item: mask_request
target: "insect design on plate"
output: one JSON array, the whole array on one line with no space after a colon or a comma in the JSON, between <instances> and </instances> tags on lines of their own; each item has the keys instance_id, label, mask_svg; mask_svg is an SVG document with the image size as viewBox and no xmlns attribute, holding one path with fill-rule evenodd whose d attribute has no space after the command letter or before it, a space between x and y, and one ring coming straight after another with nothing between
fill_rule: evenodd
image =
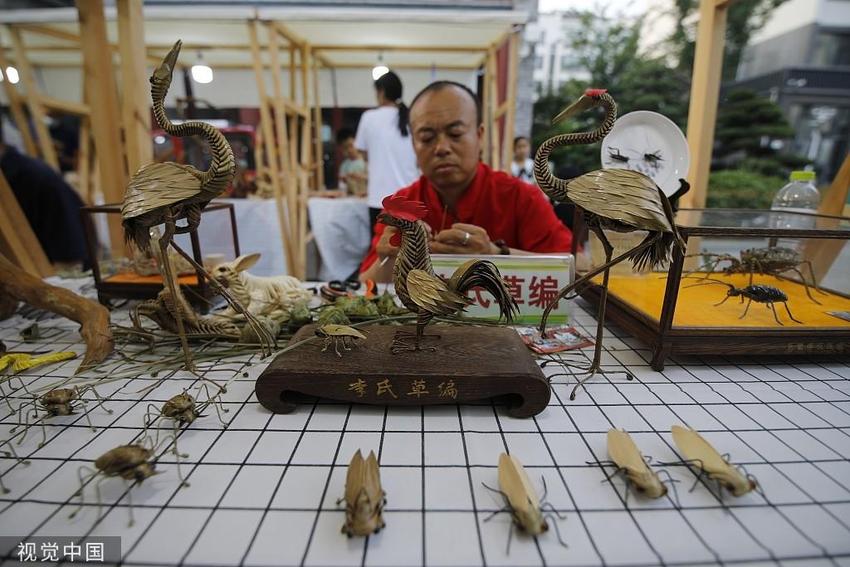
<instances>
[{"instance_id":1,"label":"insect design on plate","mask_svg":"<svg viewBox=\"0 0 850 567\"><path fill-rule=\"evenodd\" d=\"M89 413L90 411L83 396L89 390L97 400L97 404L92 409L102 406L108 414L113 414L112 410L105 407L105 402L92 385L81 387L77 386L70 388L55 388L48 391L39 397L35 397L18 407L18 424L9 432L16 433L18 427L24 426L16 444L21 445L25 439L30 428L40 424L42 433L42 440L38 446L42 447L46 442L46 427L45 423L54 417L74 415L79 407L83 408L83 414L91 431L97 431L91 421ZM29 393L24 385L23 389Z\"/></svg>"},{"instance_id":2,"label":"insect design on plate","mask_svg":"<svg viewBox=\"0 0 850 567\"><path fill-rule=\"evenodd\" d=\"M622 154L618 148L610 147L609 150L609 157L611 160L623 163L627 163L631 160L629 157Z\"/></svg>"},{"instance_id":3,"label":"insect design on plate","mask_svg":"<svg viewBox=\"0 0 850 567\"><path fill-rule=\"evenodd\" d=\"M545 501L547 492L545 478L543 478L543 497L539 498L531 483L523 466L515 456L502 453L499 459L498 471L499 489L495 489L484 484L485 488L502 496L505 504L503 508L494 512L483 521L488 521L501 512L509 512L512 518L513 524L522 532L535 537L549 531L549 525L546 519L552 519L553 515L560 519L565 519L551 504ZM557 522L553 521L558 541L563 546L568 547L561 537ZM510 529L506 552L509 553L513 530ZM547 515L542 512L548 510Z\"/></svg>"},{"instance_id":4,"label":"insect design on plate","mask_svg":"<svg viewBox=\"0 0 850 567\"><path fill-rule=\"evenodd\" d=\"M364 340L367 338L364 333L348 325L332 324L327 324L315 329L316 336L324 339L322 352L324 352L333 344L334 350L338 357L343 357L339 349L341 343L343 349L347 351L352 349L357 340Z\"/></svg>"},{"instance_id":5,"label":"insect design on plate","mask_svg":"<svg viewBox=\"0 0 850 567\"><path fill-rule=\"evenodd\" d=\"M739 497L754 490L758 490L758 484L755 478L751 475L741 471L741 467L732 465L728 459L728 455L723 456L706 440L698 432L681 426L673 425L671 431L674 441L685 462L698 468L699 473L692 489L693 490L704 475L730 491L734 496ZM718 495L722 498L722 491Z\"/></svg>"},{"instance_id":6,"label":"insect design on plate","mask_svg":"<svg viewBox=\"0 0 850 567\"><path fill-rule=\"evenodd\" d=\"M654 152L650 153L644 153L643 155L644 161L652 165L656 165L663 160L660 149Z\"/></svg>"},{"instance_id":7,"label":"insect design on plate","mask_svg":"<svg viewBox=\"0 0 850 567\"><path fill-rule=\"evenodd\" d=\"M196 403L196 398L185 391L170 398L158 409L152 404L148 404L145 416L145 430L149 429L161 419L171 420L172 426L172 434L174 441L171 452L175 457L178 473L182 477L180 470L180 458L188 458L188 454L181 454L177 447L178 429L182 426L187 426L191 424L197 419L204 416L203 411L212 404L215 408L219 420L226 428L227 424L222 417L222 412L226 413L230 410L220 407L219 397L224 390L221 386L219 392L214 396L210 395L208 384L202 384L199 388L199 392L203 389L207 396L207 401L200 404ZM157 428L157 440L159 437L160 428ZM188 482L182 481L183 486L188 486Z\"/></svg>"},{"instance_id":8,"label":"insect design on plate","mask_svg":"<svg viewBox=\"0 0 850 567\"><path fill-rule=\"evenodd\" d=\"M686 256L691 257L699 256L705 259L705 263L682 277L688 277L695 272L705 271L705 278L708 278L710 273L718 271L726 275L739 274L749 274L748 284L752 285L755 274L772 276L777 277L786 272L794 272L800 279L810 300L817 304L821 304L811 294L810 287L822 294L827 295L818 286L811 261L803 259L798 251L791 248L777 246L774 247L753 248L742 250L739 258L729 254L719 254L703 252ZM802 265L808 267L808 280L801 270ZM727 266L717 270L718 265L724 262L728 262Z\"/></svg>"},{"instance_id":9,"label":"insect design on plate","mask_svg":"<svg viewBox=\"0 0 850 567\"><path fill-rule=\"evenodd\" d=\"M130 520L128 526L132 526L134 522L132 499L132 489L135 484L139 484L159 472L155 470L156 460L155 455L161 448L162 443L155 444L150 436L146 435L137 443L133 443L116 447L99 456L94 462L94 469L87 466L81 466L78 470L78 476L80 483L80 487L73 495L79 497L79 506L68 516L73 519L84 505L84 491L86 484L96 478L94 485L98 510L98 520L101 515L102 502L100 490L100 484L110 478L119 477L132 483L127 493ZM181 486L185 485L184 479L180 476Z\"/></svg>"},{"instance_id":10,"label":"insect design on plate","mask_svg":"<svg viewBox=\"0 0 850 567\"><path fill-rule=\"evenodd\" d=\"M345 522L341 531L349 537L356 536L367 536L380 531L385 525L382 514L386 499L386 494L382 488L380 478L378 462L374 452L370 451L368 458L364 460L359 448L350 461L347 472L344 498L340 499L337 504L344 500L346 504Z\"/></svg>"},{"instance_id":11,"label":"insect design on plate","mask_svg":"<svg viewBox=\"0 0 850 567\"><path fill-rule=\"evenodd\" d=\"M618 468L602 482L608 481L614 475L621 473L626 477L626 483L625 504L628 506L629 488L633 486L639 493L649 498L654 499L667 495L668 491L664 483L659 476L659 472L665 474L675 491L675 482L666 470L655 471L649 464L649 458L644 458L631 436L625 431L617 429L609 429L607 436L607 449L612 461L608 463L599 463L603 465L610 464Z\"/></svg>"},{"instance_id":12,"label":"insect design on plate","mask_svg":"<svg viewBox=\"0 0 850 567\"><path fill-rule=\"evenodd\" d=\"M743 319L747 314L750 307L753 301L760 303L771 309L775 319L779 325L784 325L780 320L776 311L775 303L782 303L792 321L802 324L803 322L795 318L787 305L788 297L783 291L773 286L760 284L750 285L743 288L738 288L731 284L710 278L706 278L711 281L705 283L716 283L725 285L729 288L726 296L723 300L713 305L716 307L724 303L731 297L740 297L742 305L745 298L748 300L745 309L738 319ZM693 284L697 286L706 284Z\"/></svg>"}]
</instances>

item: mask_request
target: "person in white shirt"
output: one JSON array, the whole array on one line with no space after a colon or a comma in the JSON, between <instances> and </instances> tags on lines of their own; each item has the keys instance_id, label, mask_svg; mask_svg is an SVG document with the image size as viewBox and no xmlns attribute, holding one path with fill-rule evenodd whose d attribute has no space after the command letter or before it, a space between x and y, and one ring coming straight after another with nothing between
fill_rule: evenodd
<instances>
[{"instance_id":1,"label":"person in white shirt","mask_svg":"<svg viewBox=\"0 0 850 567\"><path fill-rule=\"evenodd\" d=\"M530 156L531 150L529 139L523 136L514 137L513 150L514 156L511 165L511 172L512 176L518 178L522 181L536 185L536 181L533 174L533 161Z\"/></svg>"},{"instance_id":2,"label":"person in white shirt","mask_svg":"<svg viewBox=\"0 0 850 567\"><path fill-rule=\"evenodd\" d=\"M408 109L402 100L403 87L400 78L394 72L390 71L379 77L374 83L379 107L364 112L359 122L355 139L355 147L360 150L367 161L368 173L367 200L370 213L370 223L373 230L384 198L409 185L419 178L419 174L408 123Z\"/></svg>"}]
</instances>

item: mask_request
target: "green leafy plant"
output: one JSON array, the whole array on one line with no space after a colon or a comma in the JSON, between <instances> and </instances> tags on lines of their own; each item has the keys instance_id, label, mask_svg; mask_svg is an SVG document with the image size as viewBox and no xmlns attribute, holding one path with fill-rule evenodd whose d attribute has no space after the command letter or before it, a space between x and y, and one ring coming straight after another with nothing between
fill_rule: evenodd
<instances>
[{"instance_id":1,"label":"green leafy plant","mask_svg":"<svg viewBox=\"0 0 850 567\"><path fill-rule=\"evenodd\" d=\"M734 208L769 209L776 192L787 182L783 177L769 176L746 170L724 170L712 172L709 177L709 184L707 198L707 208Z\"/></svg>"}]
</instances>

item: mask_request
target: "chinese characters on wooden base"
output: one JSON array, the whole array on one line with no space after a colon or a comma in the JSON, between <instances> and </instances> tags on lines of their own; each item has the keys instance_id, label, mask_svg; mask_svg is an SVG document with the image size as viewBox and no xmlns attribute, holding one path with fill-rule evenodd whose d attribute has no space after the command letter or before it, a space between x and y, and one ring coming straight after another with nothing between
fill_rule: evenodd
<instances>
[{"instance_id":1,"label":"chinese characters on wooden base","mask_svg":"<svg viewBox=\"0 0 850 567\"><path fill-rule=\"evenodd\" d=\"M321 341L314 341L282 354L263 372L256 384L257 398L266 408L277 413L288 413L295 410L298 402L309 396L348 402L384 405L428 405L479 402L493 399L508 406L508 414L515 417L530 417L544 410L550 398L548 381L515 331L509 328L436 325L431 328L423 343L423 348L436 347L436 353L426 350L394 355L390 354L390 344L398 331L413 331L412 327L382 326L370 328L366 339L340 357L329 351L321 353ZM314 335L314 326L300 329L292 341L304 340ZM439 334L439 339L431 338L430 334Z\"/></svg>"}]
</instances>

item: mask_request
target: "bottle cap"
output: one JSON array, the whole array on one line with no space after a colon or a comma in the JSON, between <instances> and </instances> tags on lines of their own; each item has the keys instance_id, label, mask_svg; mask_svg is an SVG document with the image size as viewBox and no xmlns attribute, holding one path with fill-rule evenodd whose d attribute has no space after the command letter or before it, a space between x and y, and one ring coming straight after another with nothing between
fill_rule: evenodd
<instances>
[{"instance_id":1,"label":"bottle cap","mask_svg":"<svg viewBox=\"0 0 850 567\"><path fill-rule=\"evenodd\" d=\"M812 181L812 182L816 179L816 175L814 171L802 170L797 171L792 171L790 177L790 181Z\"/></svg>"}]
</instances>

